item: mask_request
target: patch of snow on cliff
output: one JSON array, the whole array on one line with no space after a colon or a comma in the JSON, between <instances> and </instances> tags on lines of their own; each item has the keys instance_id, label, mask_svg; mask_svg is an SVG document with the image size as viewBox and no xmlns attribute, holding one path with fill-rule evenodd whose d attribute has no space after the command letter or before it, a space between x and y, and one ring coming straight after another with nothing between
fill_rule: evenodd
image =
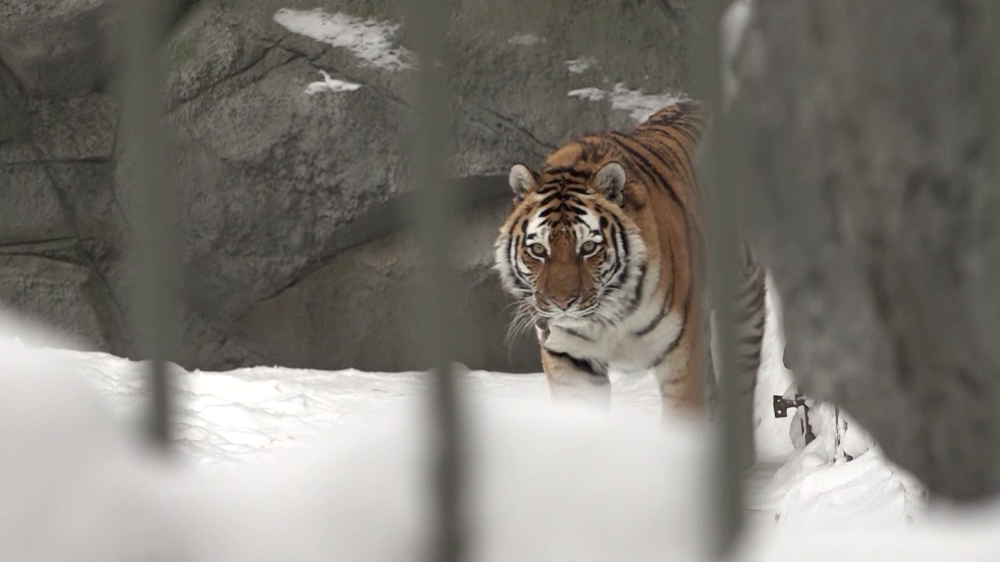
<instances>
[{"instance_id":1,"label":"patch of snow on cliff","mask_svg":"<svg viewBox=\"0 0 1000 562\"><path fill-rule=\"evenodd\" d=\"M324 80L310 83L306 89L305 93L311 96L323 92L330 92L335 93L357 91L362 85L333 78L323 70L319 71Z\"/></svg>"},{"instance_id":2,"label":"patch of snow on cliff","mask_svg":"<svg viewBox=\"0 0 1000 562\"><path fill-rule=\"evenodd\" d=\"M612 108L629 112L630 116L635 122L640 123L644 121L657 111L675 102L685 100L687 96L674 93L647 94L641 89L632 90L626 87L623 82L617 82L610 91L594 87L572 90L566 95L589 101L601 101L606 100L610 101Z\"/></svg>"},{"instance_id":3,"label":"patch of snow on cliff","mask_svg":"<svg viewBox=\"0 0 1000 562\"><path fill-rule=\"evenodd\" d=\"M508 39L508 43L521 46L532 46L544 42L544 39L535 35L524 33L518 33Z\"/></svg>"},{"instance_id":4,"label":"patch of snow on cliff","mask_svg":"<svg viewBox=\"0 0 1000 562\"><path fill-rule=\"evenodd\" d=\"M597 64L597 58L591 56L587 57L583 57L571 60L564 61L568 71L573 74L581 74L588 70Z\"/></svg>"},{"instance_id":5,"label":"patch of snow on cliff","mask_svg":"<svg viewBox=\"0 0 1000 562\"><path fill-rule=\"evenodd\" d=\"M329 14L321 9L309 10L295 10L284 8L274 13L273 20L293 33L301 34L334 47L345 48L368 65L388 70L402 70L414 68L416 58L412 52L400 46L396 46L393 40L400 26L391 22L357 17L340 12Z\"/></svg>"}]
</instances>

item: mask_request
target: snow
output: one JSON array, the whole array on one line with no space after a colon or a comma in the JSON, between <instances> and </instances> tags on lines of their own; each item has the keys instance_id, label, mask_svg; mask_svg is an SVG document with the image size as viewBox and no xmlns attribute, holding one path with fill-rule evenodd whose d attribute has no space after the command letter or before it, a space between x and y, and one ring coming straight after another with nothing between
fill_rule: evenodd
<instances>
[{"instance_id":1,"label":"snow","mask_svg":"<svg viewBox=\"0 0 1000 562\"><path fill-rule=\"evenodd\" d=\"M776 290L770 277L768 276L765 297L767 316L765 327L765 337L762 343L761 363L755 397L754 416L756 443L759 458L766 461L785 458L794 451L792 441L789 436L791 421L787 418L775 418L773 414L772 399L773 395L783 395L793 383L792 375L785 367L783 362L784 344L782 336L782 320L780 312L780 304L776 298ZM717 343L713 341L713 345L717 347Z\"/></svg>"},{"instance_id":2,"label":"snow","mask_svg":"<svg viewBox=\"0 0 1000 562\"><path fill-rule=\"evenodd\" d=\"M413 53L395 43L394 38L400 26L391 22L374 19L366 19L339 12L331 14L320 9L308 10L296 10L283 8L274 13L273 20L290 31L336 47L346 49L368 66L395 71L415 68L415 57Z\"/></svg>"},{"instance_id":3,"label":"snow","mask_svg":"<svg viewBox=\"0 0 1000 562\"><path fill-rule=\"evenodd\" d=\"M567 96L589 101L610 101L613 109L628 111L631 118L637 123L644 121L658 110L670 104L687 98L687 96L672 93L654 94L645 94L642 89L633 90L626 87L625 83L617 82L610 91L594 87L575 89L568 92Z\"/></svg>"},{"instance_id":4,"label":"snow","mask_svg":"<svg viewBox=\"0 0 1000 562\"><path fill-rule=\"evenodd\" d=\"M309 84L305 92L306 94L311 96L321 92L330 92L334 93L355 91L360 89L361 85L332 78L326 71L320 71L323 80Z\"/></svg>"},{"instance_id":5,"label":"snow","mask_svg":"<svg viewBox=\"0 0 1000 562\"><path fill-rule=\"evenodd\" d=\"M573 74L582 74L597 64L597 58L590 56L564 61L568 71Z\"/></svg>"},{"instance_id":6,"label":"snow","mask_svg":"<svg viewBox=\"0 0 1000 562\"><path fill-rule=\"evenodd\" d=\"M0 450L4 451L0 468L0 556L4 560L70 560L74 561L176 559L174 530L182 520L173 512L174 480L140 450L125 448L117 424L86 377L73 376L74 365L53 354L30 349L38 340L27 343L8 339L0 340L0 398ZM10 322L0 327L0 333L9 332Z\"/></svg>"},{"instance_id":7,"label":"snow","mask_svg":"<svg viewBox=\"0 0 1000 562\"><path fill-rule=\"evenodd\" d=\"M241 369L224 373L195 371L187 373L174 366L178 381L176 414L180 441L178 445L184 456L200 464L226 466L259 463L304 443L312 442L325 431L342 427L367 426L413 402L427 384L424 373L378 373L347 370L334 372L277 368ZM74 366L99 389L119 416L133 420L141 414L145 398L141 365L106 354L48 350L44 355ZM548 385L542 376L469 371L464 373L464 396L475 409L495 404L516 414L549 407ZM646 425L655 425L659 416L659 403L652 378L614 374L617 408L610 414L613 419L635 420Z\"/></svg>"},{"instance_id":8,"label":"snow","mask_svg":"<svg viewBox=\"0 0 1000 562\"><path fill-rule=\"evenodd\" d=\"M517 33L508 39L509 44L521 46L532 46L544 42L544 38L528 33Z\"/></svg>"},{"instance_id":9,"label":"snow","mask_svg":"<svg viewBox=\"0 0 1000 562\"><path fill-rule=\"evenodd\" d=\"M658 552L677 551L677 560L694 560L705 546L697 542L700 521L697 497L704 440L697 430L663 433L609 424L582 414L553 417L539 410L515 416L504 410L488 409L468 416L470 481L469 514L473 560L607 560L624 551L634 560L653 560ZM224 523L213 530L216 551L233 560L411 560L425 548L430 529L429 467L426 413L414 407L375 424L335 432L321 451L261 467L237 469L238 478L218 473L207 481L216 490L205 497L205 518ZM662 476L664 468L691 488L674 485Z\"/></svg>"},{"instance_id":10,"label":"snow","mask_svg":"<svg viewBox=\"0 0 1000 562\"><path fill-rule=\"evenodd\" d=\"M566 94L570 97L577 97L577 98L589 101L599 101L604 100L607 96L606 92L599 88L593 87L587 87L589 88L573 89Z\"/></svg>"},{"instance_id":11,"label":"snow","mask_svg":"<svg viewBox=\"0 0 1000 562\"><path fill-rule=\"evenodd\" d=\"M67 342L48 339L37 329L0 321L0 451L0 558L40 560L171 559L208 560L341 559L408 560L425 548L430 531L430 448L425 374L252 368L221 373L176 371L175 429L178 439L170 461L149 452L140 439L147 398L142 382L144 365L105 354L46 347ZM466 508L475 560L604 560L701 559L710 537L708 464L711 444L707 427L689 420L662 419L652 378L613 373L614 402L610 414L552 408L544 376L467 371L461 381L470 488ZM888 461L859 426L828 405L813 405L812 423L818 438L803 449L794 449L789 438L790 419L770 416L770 395L785 393L791 380L781 363L780 304L769 297L769 317L755 423L761 462L751 474L747 510L751 525L741 560L774 560L792 553L804 560L829 560L833 550L852 560L884 560L886 552L934 553L941 543L980 560L1000 520L992 511L976 519L980 532L951 533L950 519L929 516L918 484ZM941 538L922 551L910 549L914 526ZM877 549L852 537L869 529L880 529ZM854 544L868 557L847 555ZM816 550L815 544L835 544L837 548Z\"/></svg>"},{"instance_id":12,"label":"snow","mask_svg":"<svg viewBox=\"0 0 1000 562\"><path fill-rule=\"evenodd\" d=\"M432 521L430 438L424 375L251 369L222 373L179 373L176 426L182 437L171 463L143 448L136 433L144 399L140 365L104 354L45 349L3 338L0 342L0 397L0 445L5 453L0 469L0 556L3 560L133 560L156 559L215 560L411 560L426 549ZM625 413L609 418L599 413L549 407L540 378L472 373L464 382L469 391L463 409L470 485L466 505L470 527L472 560L606 560L624 552L631 560L653 560L666 551L680 561L703 559L706 485L707 440L704 427L680 420L669 421L667 431ZM215 458L211 467L197 465L206 458Z\"/></svg>"},{"instance_id":13,"label":"snow","mask_svg":"<svg viewBox=\"0 0 1000 562\"><path fill-rule=\"evenodd\" d=\"M791 559L797 562L881 562L894 561L917 562L937 562L944 560L967 562L994 562L1000 549L1000 505L991 503L983 507L958 511L940 508L923 523L903 529L886 529L880 526L868 527L853 525L848 529L840 527L813 527L792 533L760 534L747 537L738 559L743 562L768 562Z\"/></svg>"},{"instance_id":14,"label":"snow","mask_svg":"<svg viewBox=\"0 0 1000 562\"><path fill-rule=\"evenodd\" d=\"M799 455L779 470L776 479L784 482L776 492L781 496L776 510L781 514L781 527L795 529L823 524L828 525L857 524L861 519L884 526L899 526L906 523L906 500L905 487L895 470L890 467L877 451L872 450L864 453L853 461L830 464L810 453Z\"/></svg>"},{"instance_id":15,"label":"snow","mask_svg":"<svg viewBox=\"0 0 1000 562\"><path fill-rule=\"evenodd\" d=\"M872 438L845 414L829 404L819 404L809 401L811 427L817 439L797 450L790 436L793 416L774 418L771 401L773 395L786 395L790 387L794 391L794 382L782 359L784 348L782 332L781 305L770 276L767 281L766 303L768 315L762 353L762 361L755 399L755 433L760 464L751 480L751 495L747 504L759 522L778 522L774 526L779 530L835 525L846 522L856 525L900 526L919 516L924 508L923 491L914 478L885 459ZM854 459L848 463L847 454Z\"/></svg>"}]
</instances>

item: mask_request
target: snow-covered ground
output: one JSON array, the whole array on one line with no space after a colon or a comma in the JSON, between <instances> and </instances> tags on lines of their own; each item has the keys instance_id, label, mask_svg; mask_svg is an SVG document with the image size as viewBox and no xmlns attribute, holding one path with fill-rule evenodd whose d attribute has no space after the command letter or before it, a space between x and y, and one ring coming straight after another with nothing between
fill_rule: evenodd
<instances>
[{"instance_id":1,"label":"snow-covered ground","mask_svg":"<svg viewBox=\"0 0 1000 562\"><path fill-rule=\"evenodd\" d=\"M140 430L147 401L142 365L106 354L51 348L52 340L9 322L0 329L0 446L6 460L0 464L0 502L12 517L0 519L0 553L7 559L73 559L161 556L211 560L411 559L428 533L429 434L424 374L253 368L220 373L176 370L175 453L167 464L142 447ZM476 560L555 560L655 559L669 551L679 560L700 558L709 540L707 470L711 441L709 429L681 419L662 426L655 386L649 377L613 376L614 400L610 415L552 409L543 375L464 372L461 387L470 470L470 518ZM899 527L923 511L917 485L887 462L856 425L849 426L850 461L831 442L836 422L831 407L817 407L814 422L819 439L797 451L789 438L790 418L773 419L770 396L786 392L791 380L782 365L778 318L772 307L758 392L756 430L761 461L751 475L747 505L753 549L774 548L759 536L800 536L800 529Z\"/></svg>"},{"instance_id":2,"label":"snow-covered ground","mask_svg":"<svg viewBox=\"0 0 1000 562\"><path fill-rule=\"evenodd\" d=\"M433 522L430 489L433 446L421 374L300 371L267 367L223 373L180 373L175 427L180 437L177 453L168 461L142 445L139 431L146 398L141 385L141 365L103 354L35 348L18 327L0 329L0 560L412 560L427 550ZM631 560L652 560L669 551L679 560L700 560L707 544L703 541L706 447L705 429L679 419L668 432L640 420L646 408L624 408L611 419L589 412L551 410L541 377L471 373L463 380L468 479L467 516L471 554L475 560L611 560L624 553ZM649 400L632 392L637 405Z\"/></svg>"}]
</instances>

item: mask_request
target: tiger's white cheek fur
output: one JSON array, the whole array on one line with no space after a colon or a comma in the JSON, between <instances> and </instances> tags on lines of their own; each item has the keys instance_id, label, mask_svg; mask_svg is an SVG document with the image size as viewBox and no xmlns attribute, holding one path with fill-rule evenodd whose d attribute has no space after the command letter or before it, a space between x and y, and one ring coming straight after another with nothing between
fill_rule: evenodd
<instances>
[{"instance_id":1,"label":"tiger's white cheek fur","mask_svg":"<svg viewBox=\"0 0 1000 562\"><path fill-rule=\"evenodd\" d=\"M599 284L605 287L613 287L602 296L596 314L612 322L619 322L634 312L629 305L635 304L635 297L638 291L639 296L644 298L650 273L655 275L655 268L646 267L646 249L641 237L636 232L627 233L624 241L620 237L609 239L608 244L613 247L615 258L620 266L616 271L612 262L610 278L599 280Z\"/></svg>"},{"instance_id":2,"label":"tiger's white cheek fur","mask_svg":"<svg viewBox=\"0 0 1000 562\"><path fill-rule=\"evenodd\" d=\"M531 290L530 276L526 276L523 272L518 273L517 249L513 242L512 237L504 232L496 241L494 247L494 270L498 272L502 286L507 293L514 295L523 295Z\"/></svg>"},{"instance_id":3,"label":"tiger's white cheek fur","mask_svg":"<svg viewBox=\"0 0 1000 562\"><path fill-rule=\"evenodd\" d=\"M537 243L544 247L547 254L550 250L549 239L550 230L543 217L536 213L529 220L526 228L520 237L505 231L501 233L494 246L494 269L499 273L503 288L509 293L524 299L534 291L534 277L531 270L521 257L521 248Z\"/></svg>"},{"instance_id":4,"label":"tiger's white cheek fur","mask_svg":"<svg viewBox=\"0 0 1000 562\"><path fill-rule=\"evenodd\" d=\"M493 269L498 273L503 289L509 293L515 290L511 283L511 277L510 266L507 255L508 250L509 236L503 233L494 244Z\"/></svg>"}]
</instances>

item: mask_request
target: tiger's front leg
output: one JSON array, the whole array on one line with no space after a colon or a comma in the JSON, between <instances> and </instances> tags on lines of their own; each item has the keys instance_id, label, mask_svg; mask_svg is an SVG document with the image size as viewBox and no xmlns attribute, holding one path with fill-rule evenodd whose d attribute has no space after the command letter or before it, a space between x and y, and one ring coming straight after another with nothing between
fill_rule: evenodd
<instances>
[{"instance_id":1,"label":"tiger's front leg","mask_svg":"<svg viewBox=\"0 0 1000 562\"><path fill-rule=\"evenodd\" d=\"M695 416L700 415L706 410L705 389L705 357L701 350L701 339L697 331L690 330L685 332L676 343L652 370L659 386L662 399L664 418L677 414Z\"/></svg>"},{"instance_id":2,"label":"tiger's front leg","mask_svg":"<svg viewBox=\"0 0 1000 562\"><path fill-rule=\"evenodd\" d=\"M573 404L583 404L603 410L610 410L610 397L611 391L607 365L601 362L577 357L570 354L548 349L545 344L548 333L547 329L537 328L541 351L542 364L548 381L553 402L558 405Z\"/></svg>"}]
</instances>

